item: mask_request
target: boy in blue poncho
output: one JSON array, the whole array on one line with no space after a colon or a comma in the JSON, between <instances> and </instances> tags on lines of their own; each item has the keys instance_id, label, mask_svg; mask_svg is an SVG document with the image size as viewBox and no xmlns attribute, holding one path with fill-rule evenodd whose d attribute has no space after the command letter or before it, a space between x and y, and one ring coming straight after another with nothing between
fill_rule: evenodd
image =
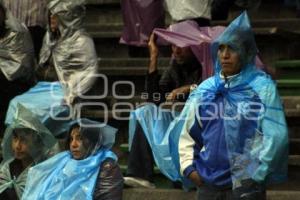
<instances>
[{"instance_id":1,"label":"boy in blue poncho","mask_svg":"<svg viewBox=\"0 0 300 200\"><path fill-rule=\"evenodd\" d=\"M224 32L212 45L212 51L215 68L215 75L205 81L191 94L188 102L180 116L185 120L179 139L178 145L180 170L183 175L188 178L198 186L198 199L204 200L209 199L266 199L265 187L266 183L282 181L286 178L287 170L288 146L288 137L286 124L281 102L275 84L268 75L256 68L254 60L257 50L253 34L249 22L247 14L243 13L240 17L233 21Z\"/></svg>"}]
</instances>

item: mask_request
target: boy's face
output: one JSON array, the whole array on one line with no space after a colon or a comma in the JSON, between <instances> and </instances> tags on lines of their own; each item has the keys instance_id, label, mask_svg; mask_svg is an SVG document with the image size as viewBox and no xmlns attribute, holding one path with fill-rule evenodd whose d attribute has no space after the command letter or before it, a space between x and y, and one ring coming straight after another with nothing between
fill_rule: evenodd
<instances>
[{"instance_id":1,"label":"boy's face","mask_svg":"<svg viewBox=\"0 0 300 200\"><path fill-rule=\"evenodd\" d=\"M14 155L15 159L21 160L32 159L30 152L34 147L33 142L34 144L33 137L33 133L27 130L21 129L18 129L14 130L12 141L12 148Z\"/></svg>"}]
</instances>

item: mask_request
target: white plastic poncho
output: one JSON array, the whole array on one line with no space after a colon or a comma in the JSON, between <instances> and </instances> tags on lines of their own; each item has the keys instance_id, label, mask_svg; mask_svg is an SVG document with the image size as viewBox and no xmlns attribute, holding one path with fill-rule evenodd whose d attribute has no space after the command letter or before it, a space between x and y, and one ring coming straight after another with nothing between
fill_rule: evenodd
<instances>
[{"instance_id":1,"label":"white plastic poncho","mask_svg":"<svg viewBox=\"0 0 300 200\"><path fill-rule=\"evenodd\" d=\"M5 22L5 27L7 32L5 34L3 38L0 38L0 69L1 71L7 79L7 80L12 81L21 78L29 81L31 77L32 78L35 66L34 55L34 50L33 45L30 34L28 30L25 25L20 23L8 10L5 10L6 17ZM0 4L4 7L1 2L0 0Z\"/></svg>"},{"instance_id":2,"label":"white plastic poncho","mask_svg":"<svg viewBox=\"0 0 300 200\"><path fill-rule=\"evenodd\" d=\"M86 93L93 85L95 79L92 75L96 75L98 63L97 62L97 57L93 41L92 39L82 27L84 14L85 14L84 0L50 0L48 4L48 8L51 14L58 16L60 37L57 40L53 39L52 34L49 27L44 39L42 48L40 54L40 59L39 63L40 67L44 67L51 63L53 63L60 82L62 83L66 91L66 95L65 99L67 103L73 103L74 98Z\"/></svg>"}]
</instances>

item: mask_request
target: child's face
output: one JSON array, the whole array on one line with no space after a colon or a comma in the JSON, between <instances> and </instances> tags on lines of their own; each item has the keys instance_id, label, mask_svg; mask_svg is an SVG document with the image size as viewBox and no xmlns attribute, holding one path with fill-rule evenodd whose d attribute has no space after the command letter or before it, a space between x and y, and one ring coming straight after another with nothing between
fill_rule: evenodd
<instances>
[{"instance_id":1,"label":"child's face","mask_svg":"<svg viewBox=\"0 0 300 200\"><path fill-rule=\"evenodd\" d=\"M12 141L12 148L14 155L15 159L21 160L32 159L31 156L30 151L34 148L33 142L34 144L33 138L33 134L27 131L20 129L18 129L14 131Z\"/></svg>"},{"instance_id":2,"label":"child's face","mask_svg":"<svg viewBox=\"0 0 300 200\"><path fill-rule=\"evenodd\" d=\"M73 158L77 160L83 159L88 153L88 149L86 148L84 144L83 139L80 133L79 127L76 127L72 129L70 136L70 145L69 143L71 153Z\"/></svg>"}]
</instances>

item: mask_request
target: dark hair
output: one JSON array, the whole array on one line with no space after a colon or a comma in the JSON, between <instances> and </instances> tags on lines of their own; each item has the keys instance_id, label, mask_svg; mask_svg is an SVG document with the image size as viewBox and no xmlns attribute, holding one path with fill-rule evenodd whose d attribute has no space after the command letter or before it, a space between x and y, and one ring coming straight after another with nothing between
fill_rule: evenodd
<instances>
[{"instance_id":1,"label":"dark hair","mask_svg":"<svg viewBox=\"0 0 300 200\"><path fill-rule=\"evenodd\" d=\"M93 146L92 147L96 146L97 143L100 136L100 134L92 134L94 133L93 129L95 128L87 128L79 127L81 126L77 123L76 123L72 125L69 130L67 136L66 149L68 150L70 149L71 133L73 129L78 128L79 128L79 131L82 138L83 144L85 147L89 146L89 147Z\"/></svg>"},{"instance_id":2,"label":"dark hair","mask_svg":"<svg viewBox=\"0 0 300 200\"><path fill-rule=\"evenodd\" d=\"M37 140L41 140L41 138L40 138L35 130L28 128L15 128L12 133L13 135L14 136L19 135L20 132L18 131L22 131L22 132L27 134L25 135L29 134L28 135L30 134L34 136L33 139Z\"/></svg>"},{"instance_id":3,"label":"dark hair","mask_svg":"<svg viewBox=\"0 0 300 200\"><path fill-rule=\"evenodd\" d=\"M38 153L36 154L40 154L39 153L42 149L38 148L43 146L43 141L39 134L34 130L26 127L22 128L15 128L12 133L12 135L13 137L20 136L20 132L25 133L25 135L31 135L32 144L33 144L35 149Z\"/></svg>"}]
</instances>

